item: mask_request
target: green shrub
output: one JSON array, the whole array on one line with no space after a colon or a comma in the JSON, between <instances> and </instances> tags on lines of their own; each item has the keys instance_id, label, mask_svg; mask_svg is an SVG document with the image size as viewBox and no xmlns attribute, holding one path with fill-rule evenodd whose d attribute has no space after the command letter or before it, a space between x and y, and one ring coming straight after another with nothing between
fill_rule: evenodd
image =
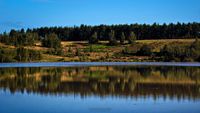
<instances>
[{"instance_id":1,"label":"green shrub","mask_svg":"<svg viewBox=\"0 0 200 113\"><path fill-rule=\"evenodd\" d=\"M143 45L138 52L139 55L150 56L152 55L152 48L147 45Z\"/></svg>"}]
</instances>

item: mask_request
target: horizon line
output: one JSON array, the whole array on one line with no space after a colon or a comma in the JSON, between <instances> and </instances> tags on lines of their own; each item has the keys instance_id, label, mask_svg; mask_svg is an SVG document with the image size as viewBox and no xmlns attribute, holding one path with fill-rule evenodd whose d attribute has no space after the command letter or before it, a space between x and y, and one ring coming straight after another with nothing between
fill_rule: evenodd
<instances>
[{"instance_id":1,"label":"horizon line","mask_svg":"<svg viewBox=\"0 0 200 113\"><path fill-rule=\"evenodd\" d=\"M8 33L12 30L18 31L24 29L24 30L31 29L31 30L34 29L47 28L45 27L50 28L60 27L63 28L67 27L70 28L81 27L82 25L87 26L93 27L98 26L104 25L105 26L125 25L137 25L135 24L142 25L154 25L154 24L158 25L162 25L167 24L165 25L175 24L179 24L177 23L183 24L187 24L191 23L189 24L195 23L199 23L200 25L200 21L185 22L181 22L177 21L178 22L166 22L160 23L160 22L144 23L136 23L138 22L132 23L121 23L105 24L83 24L75 25L77 24L71 25L49 25L49 26L47 25L35 27L29 27L17 28L13 28L7 31L6 30L4 31L0 31L0 34L4 33Z\"/></svg>"}]
</instances>

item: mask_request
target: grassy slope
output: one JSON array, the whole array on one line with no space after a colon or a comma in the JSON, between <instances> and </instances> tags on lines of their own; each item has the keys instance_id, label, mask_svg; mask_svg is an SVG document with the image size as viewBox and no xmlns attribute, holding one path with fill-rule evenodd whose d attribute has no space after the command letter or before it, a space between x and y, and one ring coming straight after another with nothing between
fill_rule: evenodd
<instances>
[{"instance_id":1,"label":"grassy slope","mask_svg":"<svg viewBox=\"0 0 200 113\"><path fill-rule=\"evenodd\" d=\"M143 61L146 59L148 59L148 57L142 56L121 56L119 53L126 47L133 50L138 48L145 44L153 48L153 51L158 52L165 45L175 45L173 44L180 45L186 45L190 44L195 40L193 39L164 39L162 40L138 40L135 45L127 45L111 46L107 46L108 41L101 41L100 44L96 44L92 46L93 51L90 51L90 46L86 41L68 42L62 42L63 50L65 51L65 55L63 56L59 56L46 54L46 53L48 50L48 48L41 47L41 45L40 43L36 43L35 46L30 47L26 47L26 48L35 50L37 51L41 51L43 54L43 60L42 58L41 62L46 62L65 61ZM12 46L5 45L1 43L0 42L0 47L2 47L8 49L13 49L16 47ZM75 55L77 47L78 49L79 47L81 55L77 56ZM69 48L71 48L71 52L68 52Z\"/></svg>"}]
</instances>

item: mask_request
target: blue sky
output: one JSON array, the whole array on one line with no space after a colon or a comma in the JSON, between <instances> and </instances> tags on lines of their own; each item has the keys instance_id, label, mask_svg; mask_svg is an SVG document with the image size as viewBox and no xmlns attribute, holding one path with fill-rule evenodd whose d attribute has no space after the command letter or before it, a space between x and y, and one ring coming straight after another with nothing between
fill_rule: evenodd
<instances>
[{"instance_id":1,"label":"blue sky","mask_svg":"<svg viewBox=\"0 0 200 113\"><path fill-rule=\"evenodd\" d=\"M0 0L0 32L7 31L11 29L32 28L46 26L71 26L83 24L91 25L108 24L119 24L144 23L151 24L155 22L160 24L174 22L172 23L181 22L200 22L200 0Z\"/></svg>"}]
</instances>

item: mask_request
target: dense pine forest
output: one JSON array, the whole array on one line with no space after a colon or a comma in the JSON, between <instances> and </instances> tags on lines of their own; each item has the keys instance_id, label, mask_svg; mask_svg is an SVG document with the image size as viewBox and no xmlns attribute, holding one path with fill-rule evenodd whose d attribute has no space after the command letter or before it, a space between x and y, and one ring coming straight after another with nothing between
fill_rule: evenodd
<instances>
[{"instance_id":1,"label":"dense pine forest","mask_svg":"<svg viewBox=\"0 0 200 113\"><path fill-rule=\"evenodd\" d=\"M20 61L20 62L49 61L46 57L60 58L61 59L52 61L200 61L200 42L198 38L200 37L200 23L188 23L166 24L160 25L155 23L151 25L145 24L117 25L106 25L92 26L82 25L78 27L45 27L33 29L22 30L12 30L8 33L4 33L0 34L0 62L15 62ZM160 39L165 40L160 43ZM150 42L145 42L146 39ZM182 41L176 41L178 40L184 40Z\"/></svg>"},{"instance_id":2,"label":"dense pine forest","mask_svg":"<svg viewBox=\"0 0 200 113\"><path fill-rule=\"evenodd\" d=\"M60 40L65 41L81 41L88 40L88 39L92 34L96 33L98 40L110 40L109 35L112 31L114 34L114 38L115 38L120 41L121 35L123 32L125 38L127 39L130 34L130 32L134 32L137 38L137 40L152 39L180 39L191 38L195 38L199 35L200 31L200 23L196 23L194 22L192 23L180 23L172 24L174 23L160 25L155 23L151 25L147 24L134 24L126 25L128 24L120 25L106 25L92 26L82 25L78 27L77 26L71 27L44 27L31 29L27 29L26 32L25 31L24 29L16 31L17 30L12 30L8 33L1 34L1 37L5 37L7 36L11 37L15 37L21 34L21 33L26 33L27 36L31 35L37 39L42 38L51 33L55 33Z\"/></svg>"}]
</instances>

